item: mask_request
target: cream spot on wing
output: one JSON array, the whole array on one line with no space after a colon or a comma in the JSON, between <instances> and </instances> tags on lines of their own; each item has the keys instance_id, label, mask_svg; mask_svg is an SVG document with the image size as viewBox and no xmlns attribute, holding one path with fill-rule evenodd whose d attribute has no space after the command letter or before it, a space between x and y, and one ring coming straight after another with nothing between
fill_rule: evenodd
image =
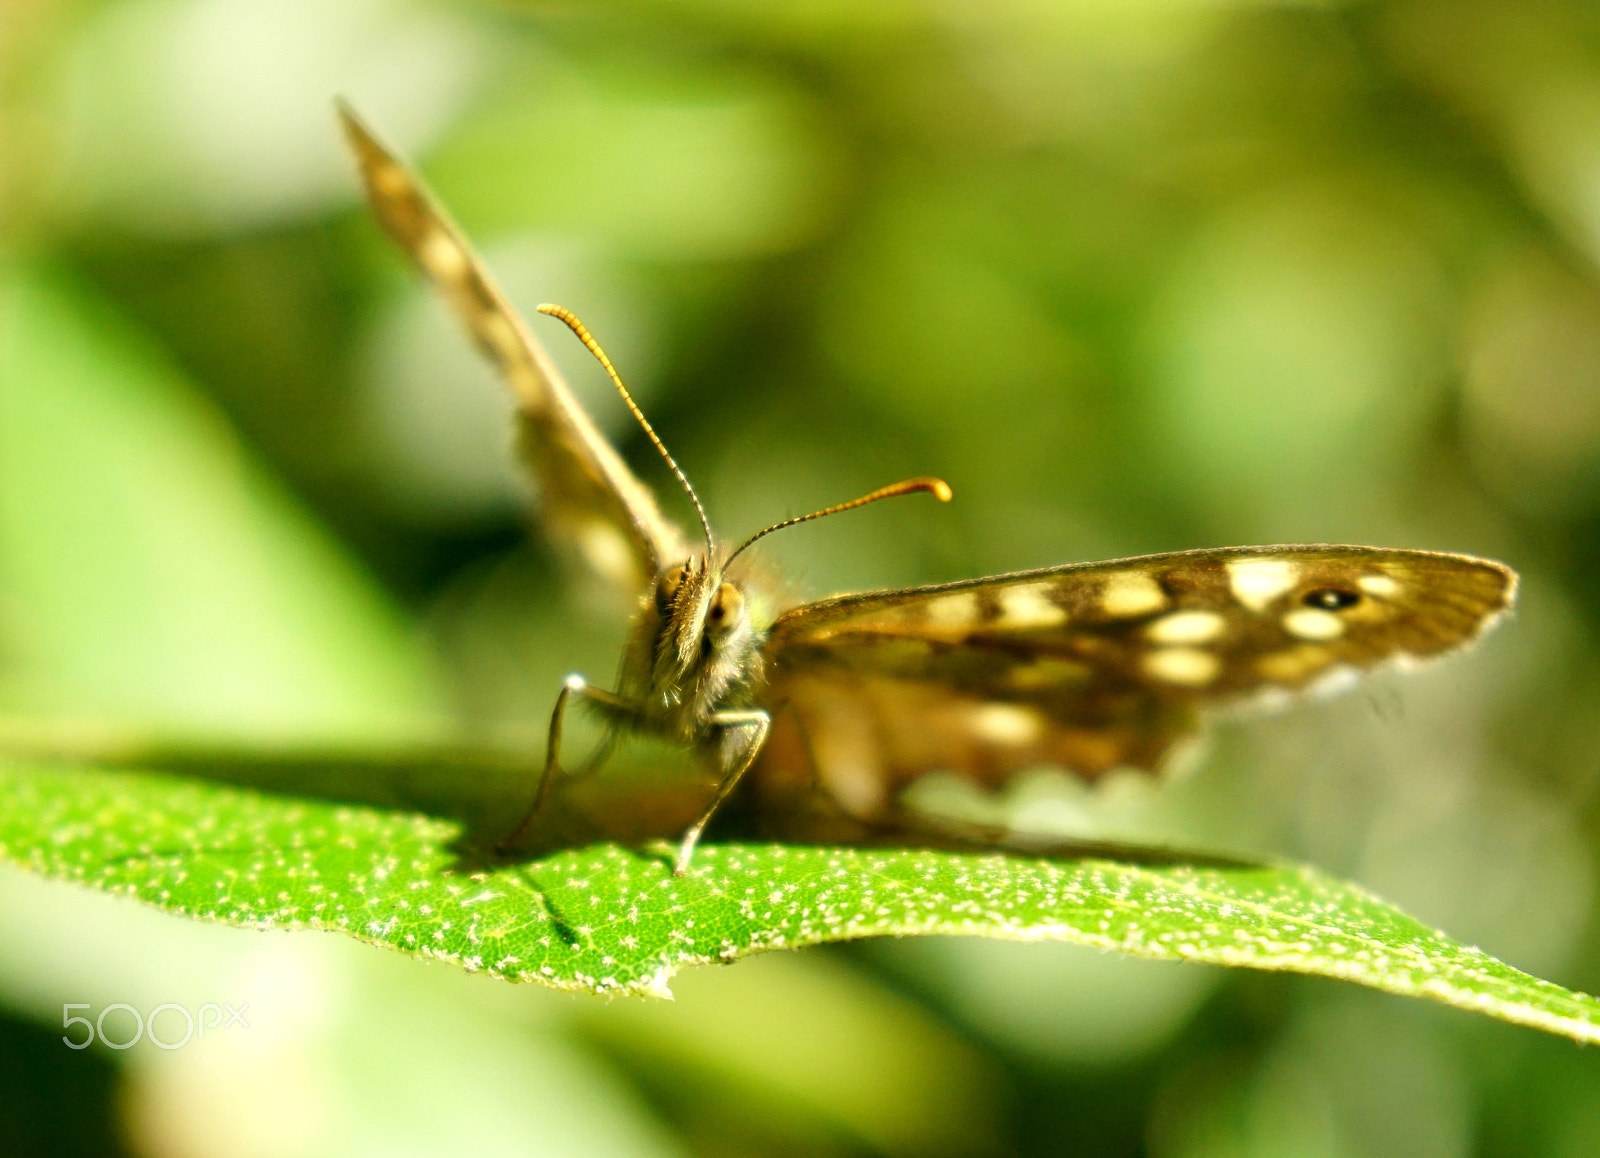
<instances>
[{"instance_id":1,"label":"cream spot on wing","mask_svg":"<svg viewBox=\"0 0 1600 1158\"><path fill-rule=\"evenodd\" d=\"M1210 642L1219 636L1225 628L1225 618L1214 611L1196 610L1174 612L1154 621L1145 629L1146 636L1153 642L1163 644L1190 644Z\"/></svg>"},{"instance_id":2,"label":"cream spot on wing","mask_svg":"<svg viewBox=\"0 0 1600 1158\"><path fill-rule=\"evenodd\" d=\"M1271 681L1281 683L1297 683L1312 673L1326 666L1329 656L1327 648L1314 645L1301 645L1291 649L1262 656L1257 661L1257 669L1263 677Z\"/></svg>"},{"instance_id":3,"label":"cream spot on wing","mask_svg":"<svg viewBox=\"0 0 1600 1158\"><path fill-rule=\"evenodd\" d=\"M598 519L591 519L583 523L577 532L583 557L596 572L621 586L636 580L636 562L628 541L621 530L608 522Z\"/></svg>"},{"instance_id":4,"label":"cream spot on wing","mask_svg":"<svg viewBox=\"0 0 1600 1158\"><path fill-rule=\"evenodd\" d=\"M1274 713L1285 709L1295 702L1295 696L1286 688L1274 685L1267 685L1253 692L1246 700L1237 705L1246 711L1258 711L1264 713Z\"/></svg>"},{"instance_id":5,"label":"cream spot on wing","mask_svg":"<svg viewBox=\"0 0 1600 1158\"><path fill-rule=\"evenodd\" d=\"M1315 679L1306 689L1307 694L1316 698L1325 698L1341 694L1358 684L1361 672L1354 667L1343 664L1337 664Z\"/></svg>"},{"instance_id":6,"label":"cream spot on wing","mask_svg":"<svg viewBox=\"0 0 1600 1158\"><path fill-rule=\"evenodd\" d=\"M1040 584L1000 588L995 594L1003 617L1002 622L1005 627L1015 629L1042 628L1058 626L1067 620L1067 612L1048 598L1049 587Z\"/></svg>"},{"instance_id":7,"label":"cream spot on wing","mask_svg":"<svg viewBox=\"0 0 1600 1158\"><path fill-rule=\"evenodd\" d=\"M1358 577L1357 584L1362 590L1371 595L1381 598L1393 598L1401 592L1401 584L1390 576L1379 574L1368 574Z\"/></svg>"},{"instance_id":8,"label":"cream spot on wing","mask_svg":"<svg viewBox=\"0 0 1600 1158\"><path fill-rule=\"evenodd\" d=\"M882 637L874 641L872 652L873 659L883 670L902 671L924 664L932 651L933 642L919 636L902 636L898 637Z\"/></svg>"},{"instance_id":9,"label":"cream spot on wing","mask_svg":"<svg viewBox=\"0 0 1600 1158\"><path fill-rule=\"evenodd\" d=\"M441 282L454 283L459 281L468 267L468 261L459 244L441 229L434 228L427 233L419 240L417 247L417 259L429 273Z\"/></svg>"},{"instance_id":10,"label":"cream spot on wing","mask_svg":"<svg viewBox=\"0 0 1600 1158\"><path fill-rule=\"evenodd\" d=\"M1232 592L1239 602L1254 612L1262 612L1270 602L1293 587L1297 581L1300 569L1296 564L1284 559L1250 558L1230 561L1226 565Z\"/></svg>"},{"instance_id":11,"label":"cream spot on wing","mask_svg":"<svg viewBox=\"0 0 1600 1158\"><path fill-rule=\"evenodd\" d=\"M393 200L410 192L412 187L410 179L404 170L398 166L387 163L374 164L370 171L371 180L376 191L386 199Z\"/></svg>"},{"instance_id":12,"label":"cream spot on wing","mask_svg":"<svg viewBox=\"0 0 1600 1158\"><path fill-rule=\"evenodd\" d=\"M1023 746L1037 739L1042 728L1042 722L1037 713L1030 709L1011 704L994 703L981 706L974 711L971 724L978 735L992 743L1008 746Z\"/></svg>"},{"instance_id":13,"label":"cream spot on wing","mask_svg":"<svg viewBox=\"0 0 1600 1158\"><path fill-rule=\"evenodd\" d=\"M970 627L978 620L978 598L972 591L930 598L920 605L923 616L932 627Z\"/></svg>"},{"instance_id":14,"label":"cream spot on wing","mask_svg":"<svg viewBox=\"0 0 1600 1158\"><path fill-rule=\"evenodd\" d=\"M1164 682L1190 687L1200 687L1210 683L1219 673L1221 666L1219 658L1214 654L1191 647L1168 647L1151 651L1142 657L1142 666L1147 674Z\"/></svg>"},{"instance_id":15,"label":"cream spot on wing","mask_svg":"<svg viewBox=\"0 0 1600 1158\"><path fill-rule=\"evenodd\" d=\"M521 344L521 340L512 322L503 314L497 311L479 313L475 320L475 327L483 341L494 351L497 358L503 363L513 362ZM526 397L529 391L520 389L519 398ZM542 393L542 386L536 393Z\"/></svg>"},{"instance_id":16,"label":"cream spot on wing","mask_svg":"<svg viewBox=\"0 0 1600 1158\"><path fill-rule=\"evenodd\" d=\"M885 780L882 762L870 721L862 711L824 712L824 725L809 736L823 788L848 814L863 817L875 815L886 803Z\"/></svg>"},{"instance_id":17,"label":"cream spot on wing","mask_svg":"<svg viewBox=\"0 0 1600 1158\"><path fill-rule=\"evenodd\" d=\"M1316 608L1299 608L1282 616L1282 624L1288 633L1300 639L1311 641L1325 641L1339 638L1344 634L1346 626L1343 620L1333 612Z\"/></svg>"},{"instance_id":18,"label":"cream spot on wing","mask_svg":"<svg viewBox=\"0 0 1600 1158\"><path fill-rule=\"evenodd\" d=\"M1132 617L1161 610L1167 606L1167 598L1154 578L1141 572L1126 571L1111 573L1105 577L1101 593L1101 610L1111 617Z\"/></svg>"},{"instance_id":19,"label":"cream spot on wing","mask_svg":"<svg viewBox=\"0 0 1600 1158\"><path fill-rule=\"evenodd\" d=\"M1030 663L1011 669L1006 676L1007 685L1017 691L1029 692L1050 688L1065 688L1083 684L1090 678L1091 670L1088 666L1074 661L1052 658L1039 658Z\"/></svg>"}]
</instances>

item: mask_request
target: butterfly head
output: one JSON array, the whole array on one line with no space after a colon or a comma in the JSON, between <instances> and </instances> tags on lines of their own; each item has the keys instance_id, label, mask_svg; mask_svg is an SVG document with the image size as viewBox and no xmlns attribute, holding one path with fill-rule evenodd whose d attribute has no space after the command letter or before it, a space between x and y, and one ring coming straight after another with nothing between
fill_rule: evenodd
<instances>
[{"instance_id":1,"label":"butterfly head","mask_svg":"<svg viewBox=\"0 0 1600 1158\"><path fill-rule=\"evenodd\" d=\"M655 631L652 658L652 690L661 700L660 708L669 708L690 698L694 690L705 685L718 695L745 672L756 641L741 588L726 577L725 570L701 556L692 556L686 562L664 569L656 578L653 593Z\"/></svg>"}]
</instances>

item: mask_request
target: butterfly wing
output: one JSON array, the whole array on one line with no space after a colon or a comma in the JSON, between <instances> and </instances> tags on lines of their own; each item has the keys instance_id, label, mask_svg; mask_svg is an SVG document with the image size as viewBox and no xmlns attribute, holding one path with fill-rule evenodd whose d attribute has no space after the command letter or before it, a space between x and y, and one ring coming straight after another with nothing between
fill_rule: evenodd
<instances>
[{"instance_id":1,"label":"butterfly wing","mask_svg":"<svg viewBox=\"0 0 1600 1158\"><path fill-rule=\"evenodd\" d=\"M679 528L663 517L650 491L634 476L577 403L547 355L502 294L462 234L416 176L374 136L349 108L341 104L338 111L359 166L368 197L379 222L443 294L483 351L504 376L516 396L519 454L540 486L545 524L554 541L580 556L596 572L631 592L642 588L662 566L687 555Z\"/></svg>"},{"instance_id":2,"label":"butterfly wing","mask_svg":"<svg viewBox=\"0 0 1600 1158\"><path fill-rule=\"evenodd\" d=\"M1459 555L1345 546L1284 546L1195 551L1058 567L936 586L844 596L800 606L777 619L764 646L768 684L762 702L774 715L774 728L757 773L779 795L815 781L847 814L866 819L889 807L898 788L928 771L946 768L991 785L1028 766L1055 764L1092 778L1120 766L1154 770L1176 742L1193 729L1199 709L1308 690L1390 661L1425 660L1468 644L1511 605L1516 576L1498 563Z\"/></svg>"}]
</instances>

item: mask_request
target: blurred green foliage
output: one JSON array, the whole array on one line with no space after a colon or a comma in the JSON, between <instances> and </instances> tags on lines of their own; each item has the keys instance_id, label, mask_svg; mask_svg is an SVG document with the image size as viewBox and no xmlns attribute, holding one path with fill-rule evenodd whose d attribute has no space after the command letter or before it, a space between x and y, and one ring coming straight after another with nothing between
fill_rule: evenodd
<instances>
[{"instance_id":1,"label":"blurred green foliage","mask_svg":"<svg viewBox=\"0 0 1600 1158\"><path fill-rule=\"evenodd\" d=\"M1600 670L1600 14L1580 0L1394 0L1355 4L680 0L478 5L374 0L11 0L0 15L0 696L5 710L270 735L428 733L534 740L562 672L610 673L619 623L602 599L566 592L541 544L523 539L498 389L364 214L330 114L338 91L418 161L522 305L561 300L590 323L731 535L916 472L949 478L957 503L888 505L773 538L771 552L809 593L1144 551L1279 540L1361 541L1488 553L1524 572L1521 614L1466 660L1343 701L1222 729L1214 752L1181 785L1029 783L1014 806L1131 833L1291 855L1353 879L1513 965L1582 989L1600 988L1595 907ZM242 1043L119 1054L113 1095L100 1055L71 1078L141 1153L895 1153L1588 1155L1600 1130L1600 1067L1564 1042L1336 987L1124 961L1060 947L929 941L760 960L684 978L674 1008L593 1005L466 979L329 940L203 928L9 874L0 877L0 984L9 1103L55 1083L60 1004L251 999L265 1012ZM642 471L657 470L597 372L553 326L547 341Z\"/></svg>"}]
</instances>

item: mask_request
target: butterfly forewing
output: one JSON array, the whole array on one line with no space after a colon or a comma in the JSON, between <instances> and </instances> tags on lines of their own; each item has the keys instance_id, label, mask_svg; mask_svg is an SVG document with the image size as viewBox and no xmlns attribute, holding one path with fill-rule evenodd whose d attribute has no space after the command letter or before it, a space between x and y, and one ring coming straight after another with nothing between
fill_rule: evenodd
<instances>
[{"instance_id":1,"label":"butterfly forewing","mask_svg":"<svg viewBox=\"0 0 1600 1158\"><path fill-rule=\"evenodd\" d=\"M641 590L661 567L683 558L685 547L678 528L663 517L651 492L641 484L580 408L546 354L505 299L461 233L404 164L379 142L350 109L339 110L378 221L442 292L483 351L505 377L516 395L519 454L540 486L545 527L555 541L583 559L594 571L631 593Z\"/></svg>"},{"instance_id":2,"label":"butterfly forewing","mask_svg":"<svg viewBox=\"0 0 1600 1158\"><path fill-rule=\"evenodd\" d=\"M1092 777L1119 766L1155 769L1174 742L1192 729L1196 709L1300 691L1388 661L1422 660L1470 642L1509 605L1515 578L1500 565L1465 556L1344 546L1296 546L1197 551L1060 567L945 585L838 597L796 608L776 620L765 648L770 682L764 702L779 718L765 767L804 758L839 800L856 812L888 802L895 788L937 767L995 784L1021 767L1050 762Z\"/></svg>"}]
</instances>

